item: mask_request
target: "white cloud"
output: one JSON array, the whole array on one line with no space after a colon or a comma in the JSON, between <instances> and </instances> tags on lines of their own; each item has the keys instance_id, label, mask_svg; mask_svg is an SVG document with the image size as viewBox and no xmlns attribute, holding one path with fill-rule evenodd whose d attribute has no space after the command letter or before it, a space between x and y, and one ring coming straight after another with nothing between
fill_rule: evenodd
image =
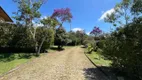
<instances>
[{"instance_id":1,"label":"white cloud","mask_svg":"<svg viewBox=\"0 0 142 80\"><path fill-rule=\"evenodd\" d=\"M32 21L34 26L37 27L45 26L40 22L38 22ZM46 16L42 16L40 19L40 20L45 19L48 17Z\"/></svg>"},{"instance_id":2,"label":"white cloud","mask_svg":"<svg viewBox=\"0 0 142 80\"><path fill-rule=\"evenodd\" d=\"M81 28L74 28L71 30L75 32L78 31L83 31L83 29Z\"/></svg>"},{"instance_id":3,"label":"white cloud","mask_svg":"<svg viewBox=\"0 0 142 80\"><path fill-rule=\"evenodd\" d=\"M90 32L85 33L88 35L90 35Z\"/></svg>"},{"instance_id":4,"label":"white cloud","mask_svg":"<svg viewBox=\"0 0 142 80\"><path fill-rule=\"evenodd\" d=\"M98 19L99 21L104 20L105 17L106 19L106 16L111 14L116 11L114 9L113 7L112 9L108 10L105 12L104 12L102 16Z\"/></svg>"},{"instance_id":5,"label":"white cloud","mask_svg":"<svg viewBox=\"0 0 142 80\"><path fill-rule=\"evenodd\" d=\"M37 24L33 24L38 27L40 27L44 25L40 23L35 23Z\"/></svg>"},{"instance_id":6,"label":"white cloud","mask_svg":"<svg viewBox=\"0 0 142 80\"><path fill-rule=\"evenodd\" d=\"M43 16L39 19L43 20L41 19L46 19L47 17L48 16Z\"/></svg>"},{"instance_id":7,"label":"white cloud","mask_svg":"<svg viewBox=\"0 0 142 80\"><path fill-rule=\"evenodd\" d=\"M33 26L35 27L39 27L44 25L40 23L36 23L35 21L31 21L33 22Z\"/></svg>"}]
</instances>

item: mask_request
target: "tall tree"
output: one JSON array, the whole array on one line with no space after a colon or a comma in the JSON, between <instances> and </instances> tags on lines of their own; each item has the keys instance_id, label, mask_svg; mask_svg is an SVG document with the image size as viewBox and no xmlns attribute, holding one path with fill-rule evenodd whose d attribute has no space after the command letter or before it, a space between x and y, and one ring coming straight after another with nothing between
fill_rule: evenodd
<instances>
[{"instance_id":1,"label":"tall tree","mask_svg":"<svg viewBox=\"0 0 142 80\"><path fill-rule=\"evenodd\" d=\"M36 40L36 29L38 28L34 27L33 26L33 22L37 22L35 23L39 22L39 19L41 15L39 10L42 5L46 0L12 0L16 3L17 3L18 8L17 12L14 12L15 16L13 18L17 20L15 21L19 24L21 24L26 27L27 27L27 30L30 31L30 32L32 36L32 38L35 44L35 52L37 52L38 48L38 44Z\"/></svg>"},{"instance_id":2,"label":"tall tree","mask_svg":"<svg viewBox=\"0 0 142 80\"><path fill-rule=\"evenodd\" d=\"M47 17L43 19L42 18L41 23L48 28L53 28L54 30L56 26L60 24L59 23L57 19L55 18Z\"/></svg>"},{"instance_id":3,"label":"tall tree","mask_svg":"<svg viewBox=\"0 0 142 80\"><path fill-rule=\"evenodd\" d=\"M111 23L115 26L122 26L126 25L132 21L132 14L130 13L131 11L131 7L133 3L132 0L121 0L123 1L117 4L116 5L113 9L115 10L110 14L107 14L107 18L106 16L105 21Z\"/></svg>"},{"instance_id":4,"label":"tall tree","mask_svg":"<svg viewBox=\"0 0 142 80\"><path fill-rule=\"evenodd\" d=\"M66 43L66 39L67 37L65 29L62 27L60 27L56 29L55 40L55 44L58 45L58 49L62 49L63 45Z\"/></svg>"},{"instance_id":5,"label":"tall tree","mask_svg":"<svg viewBox=\"0 0 142 80\"><path fill-rule=\"evenodd\" d=\"M141 64L142 56L141 51L141 47L142 41L141 43L142 37L141 38L142 26L142 0L122 0L122 2L118 5L116 5L117 7L116 11L112 13L112 14L107 17L107 22L114 23L112 24L117 23L118 25L118 22L117 21L121 19L121 22L126 23L117 27L119 27L113 32L111 34L106 40L105 43L103 50L104 55L108 55L106 56L113 61L113 66L118 68L126 73L131 77L135 77L131 79L133 80L142 80L142 74L141 70L142 70ZM132 15L130 16L128 16L128 15ZM123 27L120 26L125 26ZM125 18L122 18L123 17Z\"/></svg>"},{"instance_id":6,"label":"tall tree","mask_svg":"<svg viewBox=\"0 0 142 80\"><path fill-rule=\"evenodd\" d=\"M97 37L102 33L102 30L98 27L94 27L94 29L89 33L92 35L96 38Z\"/></svg>"},{"instance_id":7,"label":"tall tree","mask_svg":"<svg viewBox=\"0 0 142 80\"><path fill-rule=\"evenodd\" d=\"M76 31L76 36L78 40L77 39L77 43L80 45L81 43L82 45L85 37L85 31L83 30L79 30L81 31Z\"/></svg>"},{"instance_id":8,"label":"tall tree","mask_svg":"<svg viewBox=\"0 0 142 80\"><path fill-rule=\"evenodd\" d=\"M59 27L56 31L55 38L57 42L58 40L58 47L59 49L62 48L62 47L64 43L63 43L66 39L65 40L66 36L66 32L63 27L64 26L62 26L64 22L71 22L72 16L72 15L69 8L63 8L59 9L55 9L51 17L51 18L55 18L60 22L60 26Z\"/></svg>"},{"instance_id":9,"label":"tall tree","mask_svg":"<svg viewBox=\"0 0 142 80\"><path fill-rule=\"evenodd\" d=\"M39 54L43 45L43 44L46 40L49 44L48 43L49 46L53 43L54 39L54 33L55 31L54 30L57 25L58 25L58 21L55 19L50 18L52 17L49 17L42 19L41 22L44 26L41 28L40 28L39 32L40 32L38 37L40 38L36 38L40 40L37 40L41 43L39 43L38 54Z\"/></svg>"},{"instance_id":10,"label":"tall tree","mask_svg":"<svg viewBox=\"0 0 142 80\"><path fill-rule=\"evenodd\" d=\"M67 21L67 22L71 22L72 17L73 17L71 13L69 8L62 8L60 9L55 9L51 17L53 18L57 18L55 19L59 20L60 24L61 22L60 26L62 27L62 24Z\"/></svg>"},{"instance_id":11,"label":"tall tree","mask_svg":"<svg viewBox=\"0 0 142 80\"><path fill-rule=\"evenodd\" d=\"M142 13L142 7L141 9L142 5L142 0L134 0L133 3L132 8L131 6L131 11L134 16L135 14L135 17L140 17Z\"/></svg>"}]
</instances>

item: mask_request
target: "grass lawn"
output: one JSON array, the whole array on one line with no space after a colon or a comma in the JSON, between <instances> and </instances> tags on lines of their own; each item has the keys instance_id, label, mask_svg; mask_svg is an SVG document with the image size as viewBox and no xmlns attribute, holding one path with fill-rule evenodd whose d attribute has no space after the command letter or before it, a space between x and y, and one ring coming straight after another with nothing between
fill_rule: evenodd
<instances>
[{"instance_id":1,"label":"grass lawn","mask_svg":"<svg viewBox=\"0 0 142 80\"><path fill-rule=\"evenodd\" d=\"M6 72L7 72L12 69L19 65L24 63L28 61L30 59L15 59L15 60L8 62L0 62L0 75Z\"/></svg>"},{"instance_id":2,"label":"grass lawn","mask_svg":"<svg viewBox=\"0 0 142 80\"><path fill-rule=\"evenodd\" d=\"M0 75L1 75L7 72L21 64L25 63L33 58L34 58L34 56L28 55L23 54L22 52L20 57L19 54L11 54L5 53L1 53L0 56Z\"/></svg>"},{"instance_id":3,"label":"grass lawn","mask_svg":"<svg viewBox=\"0 0 142 80\"><path fill-rule=\"evenodd\" d=\"M98 66L110 66L112 62L110 60L106 60L98 54L96 52L92 52L91 54L86 53L89 58Z\"/></svg>"},{"instance_id":4,"label":"grass lawn","mask_svg":"<svg viewBox=\"0 0 142 80\"><path fill-rule=\"evenodd\" d=\"M111 67L110 67L112 62L110 60L106 60L102 57L100 57L100 55L95 52L91 52L93 53L91 54L86 53L86 55L90 58L93 63L94 61L94 65L95 64L99 67L100 67L102 71L103 69L103 73L104 71L111 79L109 80L117 80L117 77L121 75L121 77L122 77L126 80L134 80L127 77L125 77L127 76L121 73L117 74L113 72ZM102 66L103 66L104 67L102 67ZM123 80L123 79L122 78L122 80Z\"/></svg>"}]
</instances>

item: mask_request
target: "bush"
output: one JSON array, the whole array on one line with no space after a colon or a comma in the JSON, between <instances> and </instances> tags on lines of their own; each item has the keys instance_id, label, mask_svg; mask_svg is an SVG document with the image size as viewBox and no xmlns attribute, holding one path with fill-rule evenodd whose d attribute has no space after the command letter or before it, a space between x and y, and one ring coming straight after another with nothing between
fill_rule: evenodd
<instances>
[{"instance_id":1,"label":"bush","mask_svg":"<svg viewBox=\"0 0 142 80\"><path fill-rule=\"evenodd\" d=\"M46 36L45 41L44 40L43 44L41 48L41 52L46 52L46 49L49 49L52 44L53 46L54 42L54 30L51 28L42 27L38 27L37 30L36 35L36 39L38 43L38 45L42 44L41 43L43 38ZM38 46L38 47L39 47L39 46Z\"/></svg>"},{"instance_id":2,"label":"bush","mask_svg":"<svg viewBox=\"0 0 142 80\"><path fill-rule=\"evenodd\" d=\"M142 24L140 23L142 20L142 19L138 19L137 21L129 24L122 28L119 28L111 34L112 35L105 40L102 54L108 58L109 59L113 61L113 62L112 66L115 67L124 72L128 75L132 77L134 77L135 80L142 80L142 65L141 67L142 63L142 49L141 51L142 47L142 36L141 38L142 30Z\"/></svg>"},{"instance_id":3,"label":"bush","mask_svg":"<svg viewBox=\"0 0 142 80\"><path fill-rule=\"evenodd\" d=\"M87 53L91 54L93 50L93 45L92 44L88 44L87 51Z\"/></svg>"},{"instance_id":4,"label":"bush","mask_svg":"<svg viewBox=\"0 0 142 80\"><path fill-rule=\"evenodd\" d=\"M61 26L60 27L56 29L55 37L55 41L54 44L57 45L58 45L58 49L62 49L65 44L66 44L67 36L65 29Z\"/></svg>"},{"instance_id":5,"label":"bush","mask_svg":"<svg viewBox=\"0 0 142 80\"><path fill-rule=\"evenodd\" d=\"M97 48L96 44L94 40L89 42L88 41L87 47L88 53L92 53L92 51L97 51L98 47Z\"/></svg>"},{"instance_id":6,"label":"bush","mask_svg":"<svg viewBox=\"0 0 142 80\"><path fill-rule=\"evenodd\" d=\"M9 45L9 43L12 39L16 30L17 26L12 24L4 23L0 23L0 47L9 47L8 43Z\"/></svg>"},{"instance_id":7,"label":"bush","mask_svg":"<svg viewBox=\"0 0 142 80\"><path fill-rule=\"evenodd\" d=\"M35 43L33 39L33 37L30 32L29 29L30 28L24 27L26 26L12 24L4 23L0 23L0 53L17 53L15 52L21 53L19 52L28 53L35 53L35 48L34 50L35 44ZM42 52L43 52L51 46L49 45L52 45L54 41L54 30L52 29L47 29L44 27L38 27L36 30L36 40L39 48L39 46L44 36L46 35L48 36L43 44L42 49L41 48Z\"/></svg>"},{"instance_id":8,"label":"bush","mask_svg":"<svg viewBox=\"0 0 142 80\"><path fill-rule=\"evenodd\" d=\"M106 40L100 40L97 44L98 48L103 49L105 41Z\"/></svg>"},{"instance_id":9,"label":"bush","mask_svg":"<svg viewBox=\"0 0 142 80\"><path fill-rule=\"evenodd\" d=\"M31 51L31 52L33 51L32 47L33 49L33 42L30 35L28 34L30 34L26 27L24 27L20 25L11 24L7 23L1 23L0 26L0 35L1 33L0 38L0 46L1 50L0 52L20 52L18 51L22 52L26 52Z\"/></svg>"}]
</instances>

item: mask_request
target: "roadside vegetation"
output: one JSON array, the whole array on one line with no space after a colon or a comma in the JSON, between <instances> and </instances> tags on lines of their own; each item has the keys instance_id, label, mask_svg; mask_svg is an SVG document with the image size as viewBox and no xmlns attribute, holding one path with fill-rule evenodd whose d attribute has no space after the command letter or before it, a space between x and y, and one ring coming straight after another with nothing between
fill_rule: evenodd
<instances>
[{"instance_id":1,"label":"roadside vegetation","mask_svg":"<svg viewBox=\"0 0 142 80\"><path fill-rule=\"evenodd\" d=\"M98 65L98 61L96 58L97 55L101 56L99 61L99 65L105 65L105 62L102 61L104 60L101 60L102 57L105 61L108 61L108 60L112 62L109 68L113 71L113 74L115 74L117 78L120 77L126 80L142 80L142 64L141 60L142 60L141 46L142 42L141 43L142 37L141 38L142 26L142 4L142 0L122 0L120 3L116 4L115 8L114 6L114 13L113 11L110 15L109 13L105 19L105 22L111 23L114 28L115 29L110 31L112 32L106 34L100 33L102 32L98 27L94 27L94 28L90 34L93 38L91 39L93 40L90 44L89 39L88 43L85 46L87 45L87 54L94 63ZM103 38L102 36L103 34Z\"/></svg>"},{"instance_id":2,"label":"roadside vegetation","mask_svg":"<svg viewBox=\"0 0 142 80\"><path fill-rule=\"evenodd\" d=\"M53 10L53 14L52 15L48 15L44 18L42 18L42 16L39 10L40 9L42 5L46 4L47 1L45 0L31 0L33 1L27 0L13 0L17 6L18 8L17 12L13 12L13 18L15 21L15 23L10 23L0 22L0 68L0 75L4 73L5 73L21 64L22 64L30 60L35 57L39 57L43 53L47 53L52 52L59 51L72 47L72 46L81 45L85 36L87 36L84 31L80 31L74 32L72 31L68 32L64 29L63 24L66 22L71 23L72 16L71 11L69 8L62 8Z\"/></svg>"},{"instance_id":3,"label":"roadside vegetation","mask_svg":"<svg viewBox=\"0 0 142 80\"><path fill-rule=\"evenodd\" d=\"M26 53L15 53L17 54L11 53L4 53L2 54L1 52L0 57L0 75L1 75L16 67L20 65L21 64L25 63L35 57L37 56L34 56L30 53L24 54Z\"/></svg>"},{"instance_id":4,"label":"roadside vegetation","mask_svg":"<svg viewBox=\"0 0 142 80\"><path fill-rule=\"evenodd\" d=\"M72 21L73 16L70 9L68 8L64 8L56 9L54 10L52 15L49 15L44 18L42 18L42 16L39 10L43 4L44 5L47 1L45 0L13 0L17 6L18 8L17 12L12 13L14 14L13 18L15 19L15 23L14 24L1 22L0 25L0 75L8 71L17 66L26 62L35 57L42 55L41 53L46 53L50 52L59 51L69 48L72 46L84 45L86 55L95 63L98 67L105 68L104 73L107 70L105 69L110 70L111 74L115 75L117 77L115 78L121 77L127 80L142 80L142 35L142 0L123 0L119 3L113 8L114 10L111 14L107 14L107 17L105 17L104 21L111 24L115 27L114 28L110 33L105 33L98 27L96 25L90 33L90 35L87 35L84 30L77 31L75 32L71 31L67 32L63 25L64 23L68 23L71 24L71 19Z\"/></svg>"},{"instance_id":5,"label":"roadside vegetation","mask_svg":"<svg viewBox=\"0 0 142 80\"><path fill-rule=\"evenodd\" d=\"M96 65L101 67L102 66L110 67L112 62L113 61L108 60L103 57L102 56L102 55L96 53L98 52L93 52L90 54L86 54Z\"/></svg>"}]
</instances>

